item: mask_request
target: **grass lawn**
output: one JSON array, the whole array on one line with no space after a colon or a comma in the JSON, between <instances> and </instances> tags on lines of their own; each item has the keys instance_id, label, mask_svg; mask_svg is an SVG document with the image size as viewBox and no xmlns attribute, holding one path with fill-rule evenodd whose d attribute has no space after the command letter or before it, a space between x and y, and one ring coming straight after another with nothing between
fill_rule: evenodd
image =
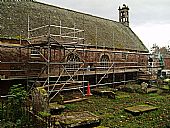
<instances>
[{"instance_id":1,"label":"grass lawn","mask_svg":"<svg viewBox=\"0 0 170 128\"><path fill-rule=\"evenodd\" d=\"M67 104L66 106L66 110L64 111L89 111L93 113L102 118L101 123L100 125L103 126L113 128L162 128L166 128L170 127L170 94L159 94L155 93L147 94L129 93L125 92L118 92L120 91L116 92L116 99L110 99L106 97L95 96L95 95L88 97L90 98L86 101L79 102L72 104ZM127 107L128 107L136 105L141 105L143 104L148 104L159 108L156 110L152 111L135 116L123 110Z\"/></svg>"}]
</instances>

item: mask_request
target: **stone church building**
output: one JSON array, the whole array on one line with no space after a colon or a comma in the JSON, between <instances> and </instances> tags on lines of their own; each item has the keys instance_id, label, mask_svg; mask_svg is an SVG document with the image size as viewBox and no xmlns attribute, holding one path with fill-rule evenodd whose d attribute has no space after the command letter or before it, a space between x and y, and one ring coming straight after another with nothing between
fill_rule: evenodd
<instances>
[{"instance_id":1,"label":"stone church building","mask_svg":"<svg viewBox=\"0 0 170 128\"><path fill-rule=\"evenodd\" d=\"M125 5L118 8L119 12L119 21L115 21L75 11L47 4L34 1L11 1L1 0L0 3L0 47L0 69L1 83L9 85L19 82L31 86L38 82L43 86L50 86L49 91L55 91L55 87L51 88L52 85L57 85L62 87L58 90L69 89L69 88L61 88L67 85L69 85L74 89L76 86L83 87L90 83L91 86L108 85L114 86L118 84L125 84L129 82L133 82L147 78L149 73L147 73L148 69L148 50L141 40L138 37L131 29L129 25L129 7ZM1 87L0 93L3 93L4 87ZM153 67L157 68L157 63Z\"/></svg>"}]
</instances>

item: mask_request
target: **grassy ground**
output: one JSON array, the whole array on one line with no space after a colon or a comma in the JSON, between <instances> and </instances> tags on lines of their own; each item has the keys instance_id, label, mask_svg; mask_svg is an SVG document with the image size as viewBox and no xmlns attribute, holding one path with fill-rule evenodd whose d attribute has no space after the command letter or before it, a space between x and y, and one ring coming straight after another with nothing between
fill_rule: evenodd
<instances>
[{"instance_id":1,"label":"grassy ground","mask_svg":"<svg viewBox=\"0 0 170 128\"><path fill-rule=\"evenodd\" d=\"M89 111L101 117L102 118L101 125L102 126L113 128L119 128L123 127L128 128L165 128L170 127L170 94L152 94L154 93L148 94L129 93L125 92L116 92L116 99L110 99L106 97L94 96L96 95L90 96L88 100L72 104L67 104L66 107L66 111ZM135 105L139 105L140 104L149 104L153 106L158 107L158 110L153 111L141 114L138 116L134 116L130 113L124 112L124 108Z\"/></svg>"}]
</instances>

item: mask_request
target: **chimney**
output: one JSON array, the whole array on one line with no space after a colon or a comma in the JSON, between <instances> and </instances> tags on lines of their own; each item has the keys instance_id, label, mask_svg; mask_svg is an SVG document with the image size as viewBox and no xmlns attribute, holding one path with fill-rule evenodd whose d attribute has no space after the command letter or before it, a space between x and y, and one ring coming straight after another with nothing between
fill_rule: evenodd
<instances>
[{"instance_id":1,"label":"chimney","mask_svg":"<svg viewBox=\"0 0 170 128\"><path fill-rule=\"evenodd\" d=\"M119 22L123 24L128 27L129 25L129 10L128 5L127 7L124 3L122 9L119 5L119 10L118 8L119 12Z\"/></svg>"}]
</instances>

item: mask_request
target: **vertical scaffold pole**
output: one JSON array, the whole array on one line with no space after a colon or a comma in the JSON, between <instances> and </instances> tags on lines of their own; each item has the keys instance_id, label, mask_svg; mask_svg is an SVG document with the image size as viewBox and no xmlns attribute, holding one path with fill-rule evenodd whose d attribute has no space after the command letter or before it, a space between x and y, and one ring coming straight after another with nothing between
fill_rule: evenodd
<instances>
[{"instance_id":1,"label":"vertical scaffold pole","mask_svg":"<svg viewBox=\"0 0 170 128\"><path fill-rule=\"evenodd\" d=\"M49 97L49 92L50 78L50 55L51 57L50 53L51 55L50 48L50 38L51 34L50 36L51 28L51 19L49 14L49 23L48 36L48 52L47 65L47 71L48 69L47 74L48 72L47 76L48 90L48 99Z\"/></svg>"},{"instance_id":2,"label":"vertical scaffold pole","mask_svg":"<svg viewBox=\"0 0 170 128\"><path fill-rule=\"evenodd\" d=\"M29 13L27 19L28 20L27 31L27 33L28 31L27 36L28 41L30 37L30 32L29 27L30 29L30 24ZM28 72L29 68L28 61L27 63L26 68L27 66L27 90L29 86L29 81L28 83L29 79L29 74L28 76L29 70ZM27 47L27 54L28 56L29 57L29 47ZM29 58L28 58L26 59L29 60Z\"/></svg>"},{"instance_id":3,"label":"vertical scaffold pole","mask_svg":"<svg viewBox=\"0 0 170 128\"><path fill-rule=\"evenodd\" d=\"M97 84L98 83L97 72L97 57L95 52L95 63L96 61L95 65L96 63L95 68L96 66L95 71L95 83ZM97 50L98 40L98 29L96 24L96 48Z\"/></svg>"},{"instance_id":4,"label":"vertical scaffold pole","mask_svg":"<svg viewBox=\"0 0 170 128\"><path fill-rule=\"evenodd\" d=\"M30 37L30 29L29 31L30 26L30 22L29 15L28 16L28 26L27 31L28 29L28 36L27 34L29 40Z\"/></svg>"},{"instance_id":5,"label":"vertical scaffold pole","mask_svg":"<svg viewBox=\"0 0 170 128\"><path fill-rule=\"evenodd\" d=\"M113 65L113 80L112 81L113 87L115 87L114 82L115 84L115 75L114 71L115 65ZM113 47L114 50L114 31L112 34L112 40L113 42L112 41ZM114 63L114 59L115 55L113 53L113 58L112 62Z\"/></svg>"}]
</instances>

